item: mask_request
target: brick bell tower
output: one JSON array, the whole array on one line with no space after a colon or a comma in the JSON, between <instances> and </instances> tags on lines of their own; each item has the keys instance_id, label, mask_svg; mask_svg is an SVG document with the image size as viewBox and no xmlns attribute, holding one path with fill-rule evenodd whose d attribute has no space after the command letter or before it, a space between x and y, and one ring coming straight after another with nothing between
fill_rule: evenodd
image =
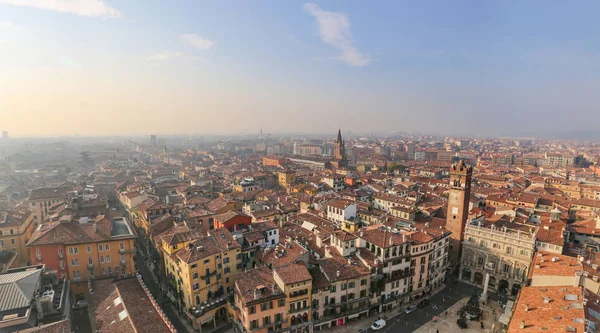
<instances>
[{"instance_id":1,"label":"brick bell tower","mask_svg":"<svg viewBox=\"0 0 600 333\"><path fill-rule=\"evenodd\" d=\"M456 267L459 262L462 251L462 242L464 238L465 225L469 214L469 207L470 193L472 174L472 167L465 164L462 160L450 166L450 189L448 201L448 205L446 229L452 232L450 236L450 241L449 260L452 268Z\"/></svg>"}]
</instances>

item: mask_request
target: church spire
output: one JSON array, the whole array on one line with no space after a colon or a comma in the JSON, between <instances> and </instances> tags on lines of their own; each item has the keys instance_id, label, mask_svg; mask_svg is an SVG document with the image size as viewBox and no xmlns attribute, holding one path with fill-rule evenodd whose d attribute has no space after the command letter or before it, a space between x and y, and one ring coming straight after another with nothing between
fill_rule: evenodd
<instances>
[{"instance_id":1,"label":"church spire","mask_svg":"<svg viewBox=\"0 0 600 333\"><path fill-rule=\"evenodd\" d=\"M340 143L342 142L341 129L338 129L338 131L337 142Z\"/></svg>"}]
</instances>

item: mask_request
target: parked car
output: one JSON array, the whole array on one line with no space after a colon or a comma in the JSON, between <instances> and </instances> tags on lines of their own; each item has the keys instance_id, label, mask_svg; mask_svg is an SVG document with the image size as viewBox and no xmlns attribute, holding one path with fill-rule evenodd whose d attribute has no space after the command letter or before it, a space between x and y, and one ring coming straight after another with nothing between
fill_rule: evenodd
<instances>
[{"instance_id":1,"label":"parked car","mask_svg":"<svg viewBox=\"0 0 600 333\"><path fill-rule=\"evenodd\" d=\"M413 305L411 305L406 308L404 312L407 314L409 314L417 310L417 306Z\"/></svg>"},{"instance_id":2,"label":"parked car","mask_svg":"<svg viewBox=\"0 0 600 333\"><path fill-rule=\"evenodd\" d=\"M382 319L380 319L373 323L373 325L371 327L372 330L375 331L379 330L385 327L386 325L386 321Z\"/></svg>"},{"instance_id":3,"label":"parked car","mask_svg":"<svg viewBox=\"0 0 600 333\"><path fill-rule=\"evenodd\" d=\"M88 307L88 302L85 300L80 300L73 305L73 309L83 309Z\"/></svg>"},{"instance_id":4,"label":"parked car","mask_svg":"<svg viewBox=\"0 0 600 333\"><path fill-rule=\"evenodd\" d=\"M428 305L429 303L430 302L426 299L421 301L417 304L418 309L419 308L422 308Z\"/></svg>"}]
</instances>

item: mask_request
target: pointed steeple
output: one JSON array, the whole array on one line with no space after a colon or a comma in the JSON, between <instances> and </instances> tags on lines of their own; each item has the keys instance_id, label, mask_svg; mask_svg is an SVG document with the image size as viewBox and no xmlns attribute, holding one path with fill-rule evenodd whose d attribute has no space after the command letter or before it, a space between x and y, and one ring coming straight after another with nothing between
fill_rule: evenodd
<instances>
[{"instance_id":1,"label":"pointed steeple","mask_svg":"<svg viewBox=\"0 0 600 333\"><path fill-rule=\"evenodd\" d=\"M338 129L337 143L341 143L342 142L341 129Z\"/></svg>"}]
</instances>

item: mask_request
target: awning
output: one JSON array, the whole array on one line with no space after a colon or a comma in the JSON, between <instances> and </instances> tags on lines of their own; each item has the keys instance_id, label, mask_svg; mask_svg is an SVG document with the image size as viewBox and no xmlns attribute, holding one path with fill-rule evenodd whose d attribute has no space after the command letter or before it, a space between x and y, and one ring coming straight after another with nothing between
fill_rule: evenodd
<instances>
[{"instance_id":1,"label":"awning","mask_svg":"<svg viewBox=\"0 0 600 333\"><path fill-rule=\"evenodd\" d=\"M348 319L351 319L359 317L359 316L358 312L357 314L353 314L348 316Z\"/></svg>"}]
</instances>

